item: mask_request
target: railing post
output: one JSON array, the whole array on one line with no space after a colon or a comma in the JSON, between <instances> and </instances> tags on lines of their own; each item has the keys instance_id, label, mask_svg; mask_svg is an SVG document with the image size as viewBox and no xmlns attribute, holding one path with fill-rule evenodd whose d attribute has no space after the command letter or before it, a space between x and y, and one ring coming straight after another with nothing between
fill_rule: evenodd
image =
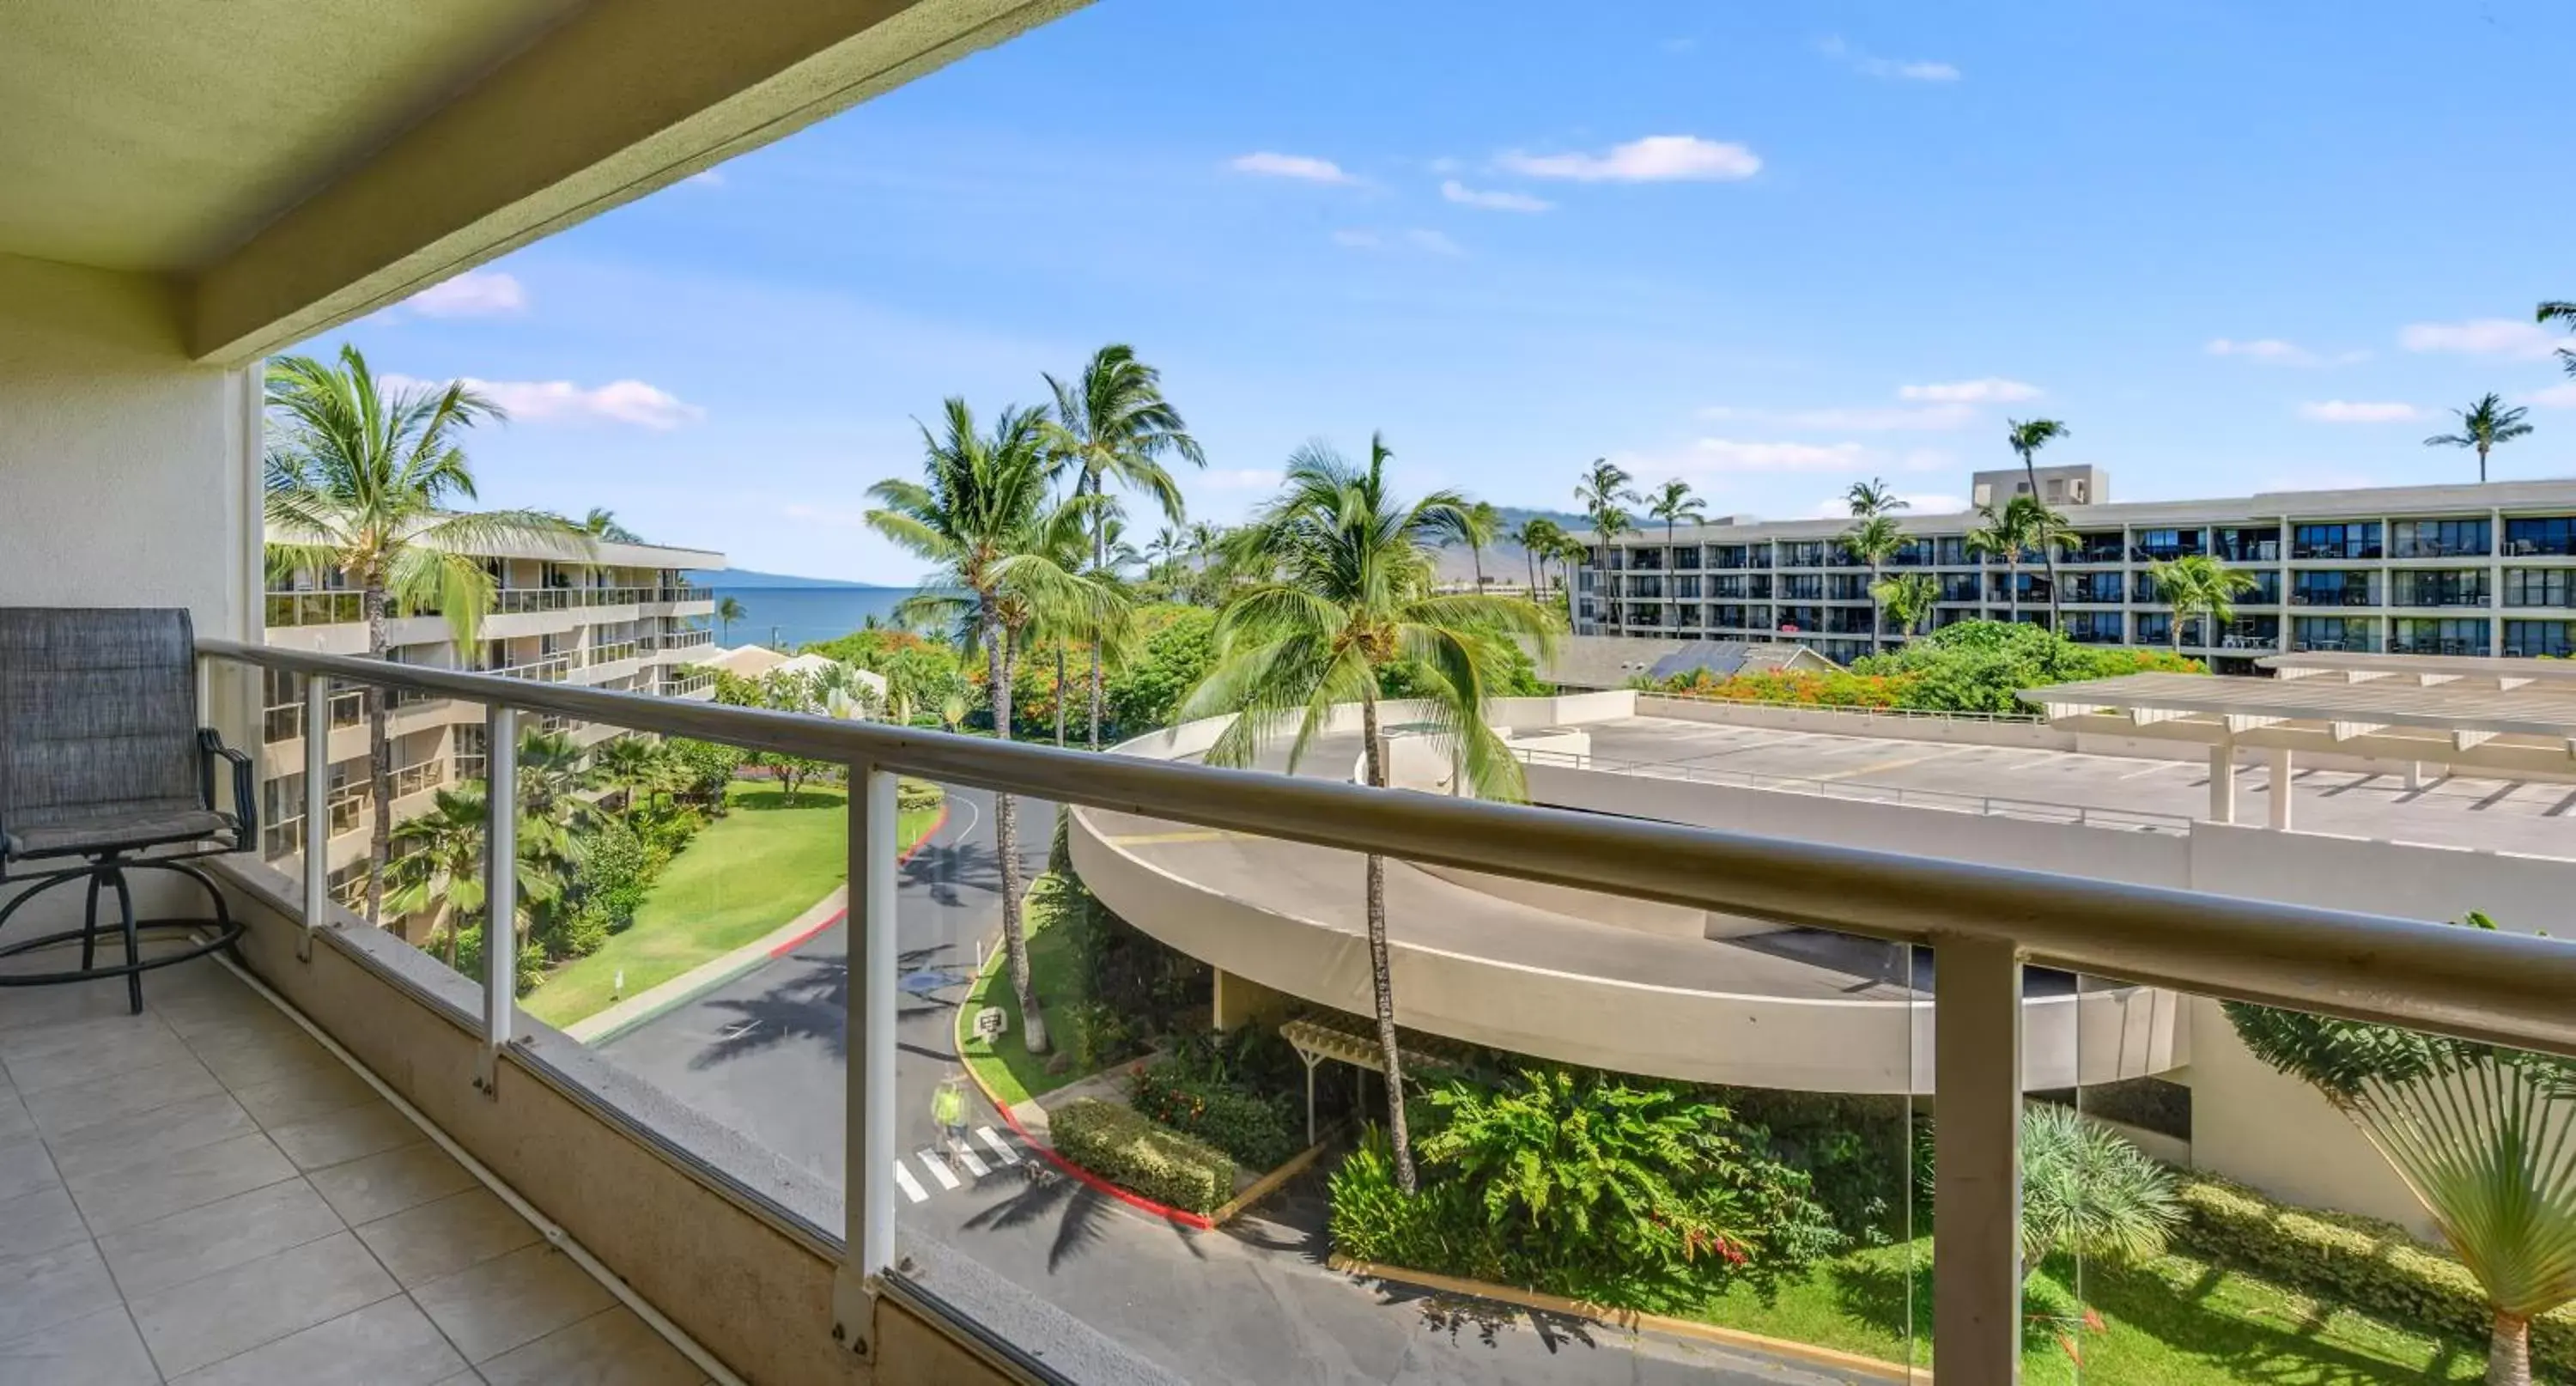
<instances>
[{"instance_id":1,"label":"railing post","mask_svg":"<svg viewBox=\"0 0 2576 1386\"><path fill-rule=\"evenodd\" d=\"M1937 1380L2006 1386L2019 1380L2021 1280L2019 1262L2020 1165L2018 1147L2022 1065L2022 962L2017 946L1986 940L1940 939L1935 942L1934 1029L1935 1084L1934 1375Z\"/></svg>"},{"instance_id":2,"label":"railing post","mask_svg":"<svg viewBox=\"0 0 2576 1386\"><path fill-rule=\"evenodd\" d=\"M846 1021L845 1252L834 1286L834 1335L849 1351L874 1359L875 1304L881 1276L894 1262L896 1129L897 911L897 776L866 762L849 766L848 872Z\"/></svg>"},{"instance_id":3,"label":"railing post","mask_svg":"<svg viewBox=\"0 0 2576 1386\"><path fill-rule=\"evenodd\" d=\"M496 1097L501 1051L513 1040L515 1024L517 776L517 713L498 703L486 706L486 801L484 969L484 1042L478 1059L476 1085L488 1097Z\"/></svg>"},{"instance_id":4,"label":"railing post","mask_svg":"<svg viewBox=\"0 0 2576 1386\"><path fill-rule=\"evenodd\" d=\"M313 933L327 910L329 870L328 857L329 825L329 678L318 674L307 677L303 708L304 770L304 842L303 846L304 928L297 941L298 961L311 961Z\"/></svg>"}]
</instances>

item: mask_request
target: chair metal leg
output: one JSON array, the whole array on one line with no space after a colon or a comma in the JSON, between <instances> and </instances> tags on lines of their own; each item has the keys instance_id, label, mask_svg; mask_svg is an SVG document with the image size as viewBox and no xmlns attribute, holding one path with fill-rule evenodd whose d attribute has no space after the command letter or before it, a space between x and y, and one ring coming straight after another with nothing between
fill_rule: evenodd
<instances>
[{"instance_id":1,"label":"chair metal leg","mask_svg":"<svg viewBox=\"0 0 2576 1386\"><path fill-rule=\"evenodd\" d=\"M81 970L85 972L94 967L98 920L98 908L103 879L103 871L95 867L89 873L82 949Z\"/></svg>"},{"instance_id":2,"label":"chair metal leg","mask_svg":"<svg viewBox=\"0 0 2576 1386\"><path fill-rule=\"evenodd\" d=\"M127 964L135 970L127 972L130 1012L139 1016L143 1010L141 956L138 927L130 889L123 870L118 868L113 871L111 882L118 898Z\"/></svg>"}]
</instances>

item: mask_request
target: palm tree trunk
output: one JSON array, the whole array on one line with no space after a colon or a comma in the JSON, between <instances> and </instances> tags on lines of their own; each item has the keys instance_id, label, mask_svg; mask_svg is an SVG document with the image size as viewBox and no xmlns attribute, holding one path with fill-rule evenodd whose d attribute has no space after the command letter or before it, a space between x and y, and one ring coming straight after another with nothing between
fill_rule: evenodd
<instances>
[{"instance_id":1,"label":"palm tree trunk","mask_svg":"<svg viewBox=\"0 0 2576 1386\"><path fill-rule=\"evenodd\" d=\"M390 858L392 823L390 798L392 769L387 706L383 688L370 686L364 694L368 721L370 790L373 801L373 819L369 855L370 865L366 895L368 923L382 927L383 878ZM386 593L380 581L369 581L363 586L363 609L368 627L368 657L380 661L386 659L390 649L385 628ZM327 738L329 733L327 724L317 731ZM307 728L307 735L316 734L317 729Z\"/></svg>"},{"instance_id":2,"label":"palm tree trunk","mask_svg":"<svg viewBox=\"0 0 2576 1386\"><path fill-rule=\"evenodd\" d=\"M2018 623L2018 562L2008 562L2007 598L2008 608L2008 620L2014 623Z\"/></svg>"},{"instance_id":3,"label":"palm tree trunk","mask_svg":"<svg viewBox=\"0 0 2576 1386\"><path fill-rule=\"evenodd\" d=\"M1088 669L1089 749L1100 750L1105 696L1104 674L1098 632L1092 637ZM1093 569L1096 574L1105 567L1105 528L1107 517L1105 513L1093 517L1094 558ZM1087 468L1083 476L1092 478ZM1077 483L1078 494L1082 483Z\"/></svg>"},{"instance_id":4,"label":"palm tree trunk","mask_svg":"<svg viewBox=\"0 0 2576 1386\"><path fill-rule=\"evenodd\" d=\"M1418 1185L1404 1106L1402 1061L1395 1018L1385 904L1385 870L1383 857L1373 854L1366 856L1366 918L1374 1003L1388 1105L1388 1130L1398 1186L1406 1195L1416 1193ZM1373 692L1363 695L1364 765L1368 784L1377 788L1387 787L1387 773L1379 737L1378 707Z\"/></svg>"},{"instance_id":5,"label":"palm tree trunk","mask_svg":"<svg viewBox=\"0 0 2576 1386\"><path fill-rule=\"evenodd\" d=\"M435 927L444 932L444 949L446 965L450 971L456 971L458 966L458 933L456 913L443 897L438 907Z\"/></svg>"},{"instance_id":6,"label":"palm tree trunk","mask_svg":"<svg viewBox=\"0 0 2576 1386\"><path fill-rule=\"evenodd\" d=\"M1874 557L1869 564L1869 593L1872 613L1871 648L1874 654L1883 648L1883 632L1884 614L1878 593L1881 582L1880 565Z\"/></svg>"},{"instance_id":7,"label":"palm tree trunk","mask_svg":"<svg viewBox=\"0 0 2576 1386\"><path fill-rule=\"evenodd\" d=\"M1003 934L1009 976L1021 1013L1023 1045L1030 1054L1048 1052L1047 1032L1035 992L1022 916L1016 796L996 793L994 800L994 831L1002 902ZM986 616L990 703L998 739L1011 740L1011 681L1014 663L1011 633Z\"/></svg>"},{"instance_id":8,"label":"palm tree trunk","mask_svg":"<svg viewBox=\"0 0 2576 1386\"><path fill-rule=\"evenodd\" d=\"M2488 459L2489 447L2483 440L2477 447L2480 472L2480 484L2486 484L2488 477Z\"/></svg>"},{"instance_id":9,"label":"palm tree trunk","mask_svg":"<svg viewBox=\"0 0 2576 1386\"><path fill-rule=\"evenodd\" d=\"M1063 748L1066 743L1067 690L1065 686L1067 665L1067 658L1064 642L1058 639L1055 643L1055 679L1054 686L1055 718L1055 741L1058 748Z\"/></svg>"},{"instance_id":10,"label":"palm tree trunk","mask_svg":"<svg viewBox=\"0 0 2576 1386\"><path fill-rule=\"evenodd\" d=\"M2486 1386L2531 1386L2532 1380L2529 1357L2529 1323L2528 1318L2498 1310L2494 1317L2488 1366L2485 1378Z\"/></svg>"},{"instance_id":11,"label":"palm tree trunk","mask_svg":"<svg viewBox=\"0 0 2576 1386\"><path fill-rule=\"evenodd\" d=\"M1105 705L1105 688L1101 650L1096 640L1092 644L1089 655L1089 748L1095 751L1101 748Z\"/></svg>"},{"instance_id":12,"label":"palm tree trunk","mask_svg":"<svg viewBox=\"0 0 2576 1386\"><path fill-rule=\"evenodd\" d=\"M1471 558L1473 565L1476 591L1481 593L1484 581L1481 566L1481 546L1471 543Z\"/></svg>"},{"instance_id":13,"label":"palm tree trunk","mask_svg":"<svg viewBox=\"0 0 2576 1386\"><path fill-rule=\"evenodd\" d=\"M1534 605L1539 599L1539 588L1535 555L1525 548L1525 570L1529 580L1529 597Z\"/></svg>"}]
</instances>

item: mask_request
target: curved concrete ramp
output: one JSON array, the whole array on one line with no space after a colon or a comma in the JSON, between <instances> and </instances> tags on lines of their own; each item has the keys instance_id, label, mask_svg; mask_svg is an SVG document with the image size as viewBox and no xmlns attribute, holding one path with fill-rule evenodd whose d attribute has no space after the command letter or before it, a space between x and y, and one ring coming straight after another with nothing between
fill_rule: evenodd
<instances>
[{"instance_id":1,"label":"curved concrete ramp","mask_svg":"<svg viewBox=\"0 0 2576 1386\"><path fill-rule=\"evenodd\" d=\"M1398 1012L1407 1027L1566 1062L1689 1080L1811 1091L1898 1093L1931 1091L1933 1027L1929 988L1908 948L1746 921L1679 910L1390 860L1386 896ZM1371 1012L1362 855L1099 810L1076 810L1070 838L1075 867L1096 895L1140 929L1221 969L1291 995L1360 1014ZM2181 1008L2172 994L2136 987L2074 993L2070 978L2035 973L2026 1016L2026 1084L2040 1089L2162 1072L2183 1061ZM1219 719L1127 742L1118 752L1189 758L1213 740ZM1307 756L1307 772L1347 778L1359 748L1354 725L1322 740ZM1530 726L1562 722L1543 706Z\"/></svg>"}]
</instances>

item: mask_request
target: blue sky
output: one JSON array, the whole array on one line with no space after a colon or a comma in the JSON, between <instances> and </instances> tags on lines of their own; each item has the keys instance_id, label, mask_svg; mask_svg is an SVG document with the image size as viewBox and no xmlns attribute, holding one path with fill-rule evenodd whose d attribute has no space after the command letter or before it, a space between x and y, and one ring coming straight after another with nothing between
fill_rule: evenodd
<instances>
[{"instance_id":1,"label":"blue sky","mask_svg":"<svg viewBox=\"0 0 2576 1386\"><path fill-rule=\"evenodd\" d=\"M917 418L959 393L983 411L1042 398L1041 371L1070 375L1100 342L1126 340L1157 365L1212 461L1184 483L1194 514L1230 520L1264 495L1289 451L1316 436L1356 453L1384 429L1408 489L1452 484L1501 503L1566 506L1577 469L1607 454L1651 482L1682 475L1721 513L1798 516L1873 473L1933 506L1964 495L1972 468L2005 464L2003 418L2045 413L2074 430L2049 460L2106 465L2122 500L2474 478L2473 462L2420 444L2485 390L2530 404L2538 433L2497 453L2498 478L2576 475L2576 394L2529 315L2537 299L2576 295L2576 181L2567 180L2562 55L2576 49L2576 11L2558 3L1648 4L1584 7L1324 0L1297 7L1106 1L316 341L358 340L381 372L485 380L519 417L471 444L487 502L579 510L606 504L649 538L721 548L741 567L906 582L917 566L859 526L870 482L918 467Z\"/></svg>"}]
</instances>

